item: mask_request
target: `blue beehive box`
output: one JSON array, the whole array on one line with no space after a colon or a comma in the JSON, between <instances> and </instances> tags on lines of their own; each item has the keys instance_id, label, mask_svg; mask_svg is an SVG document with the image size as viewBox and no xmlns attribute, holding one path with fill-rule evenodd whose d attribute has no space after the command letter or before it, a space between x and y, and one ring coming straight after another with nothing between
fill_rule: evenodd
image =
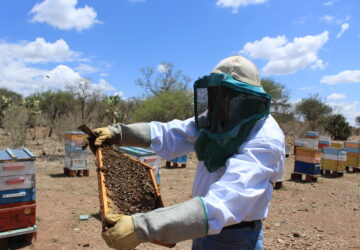
<instances>
[{"instance_id":1,"label":"blue beehive box","mask_svg":"<svg viewBox=\"0 0 360 250\"><path fill-rule=\"evenodd\" d=\"M35 157L29 150L25 149L10 149L0 150L0 177L1 181L0 188L0 205L33 201L35 200L35 182L33 181L29 189L29 183L25 182L30 178L34 181L35 167L34 163ZM15 185L18 188L10 188Z\"/></svg>"},{"instance_id":2,"label":"blue beehive box","mask_svg":"<svg viewBox=\"0 0 360 250\"><path fill-rule=\"evenodd\" d=\"M187 155L182 155L184 156L177 157L171 160L170 161L170 162L179 163L186 163L187 161Z\"/></svg>"},{"instance_id":3,"label":"blue beehive box","mask_svg":"<svg viewBox=\"0 0 360 250\"><path fill-rule=\"evenodd\" d=\"M310 163L298 161L295 161L295 163L294 172L303 174L312 175L319 175L320 173L320 169L321 165L319 164Z\"/></svg>"},{"instance_id":4,"label":"blue beehive box","mask_svg":"<svg viewBox=\"0 0 360 250\"><path fill-rule=\"evenodd\" d=\"M314 131L307 131L305 134L305 136L309 136L318 137L319 135L319 133Z\"/></svg>"}]
</instances>

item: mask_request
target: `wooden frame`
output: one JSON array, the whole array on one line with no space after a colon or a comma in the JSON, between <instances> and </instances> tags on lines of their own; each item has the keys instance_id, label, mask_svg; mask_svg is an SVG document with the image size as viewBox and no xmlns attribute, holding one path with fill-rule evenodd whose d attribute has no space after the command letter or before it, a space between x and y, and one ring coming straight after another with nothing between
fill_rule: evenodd
<instances>
[{"instance_id":1,"label":"wooden frame","mask_svg":"<svg viewBox=\"0 0 360 250\"><path fill-rule=\"evenodd\" d=\"M101 170L103 166L102 160L103 160L102 150L101 148L97 148L96 153L96 162L98 169L97 173L98 177L99 196L100 204L100 214L103 226L103 230L104 229L106 228L106 224L104 219L106 214L111 213L110 209L109 209L107 197L105 184L104 181L105 180L103 172ZM155 188L158 200L158 207L162 207L164 206L162 201L161 196L154 177L153 170L151 166L136 159L127 155L126 156L128 157L132 160L137 162L141 164L147 168L151 176L153 184ZM163 243L159 241L155 240L150 243L152 243L171 248L175 246L177 244Z\"/></svg>"}]
</instances>

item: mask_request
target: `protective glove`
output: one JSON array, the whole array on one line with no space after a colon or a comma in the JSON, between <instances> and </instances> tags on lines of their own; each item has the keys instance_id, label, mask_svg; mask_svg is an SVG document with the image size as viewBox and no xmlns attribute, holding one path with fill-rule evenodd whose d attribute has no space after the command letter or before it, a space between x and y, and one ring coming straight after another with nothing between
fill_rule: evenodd
<instances>
[{"instance_id":1,"label":"protective glove","mask_svg":"<svg viewBox=\"0 0 360 250\"><path fill-rule=\"evenodd\" d=\"M82 149L84 150L89 146L94 155L97 147L101 147L106 141L107 144L111 144L112 134L109 128L107 127L102 127L100 128L95 129L92 131L95 136L95 138L93 135L89 135L86 139L83 140L82 145Z\"/></svg>"},{"instance_id":2,"label":"protective glove","mask_svg":"<svg viewBox=\"0 0 360 250\"><path fill-rule=\"evenodd\" d=\"M149 147L151 143L150 127L148 123L138 123L126 125L119 123L109 126L105 127L97 128L93 130L94 134L97 136L95 140L91 135L83 141L83 150L89 145L93 152L96 147L100 147L105 144L110 145L115 144L119 146L128 146Z\"/></svg>"},{"instance_id":3,"label":"protective glove","mask_svg":"<svg viewBox=\"0 0 360 250\"><path fill-rule=\"evenodd\" d=\"M122 215L108 216L104 217L109 224L116 224L101 235L105 241L109 247L114 247L120 249L130 249L142 242L150 242L175 243L185 240L203 237L207 234L208 226L206 210L200 197L196 197L188 201L172 206L164 208L160 208L146 213L141 213L130 216Z\"/></svg>"},{"instance_id":4,"label":"protective glove","mask_svg":"<svg viewBox=\"0 0 360 250\"><path fill-rule=\"evenodd\" d=\"M196 197L188 201L172 206L164 208L160 208L146 213L141 213L133 215L132 217L136 234L141 242L146 242L159 241L165 243L176 243L185 240L203 237L207 234L208 226L206 210L200 197Z\"/></svg>"},{"instance_id":5,"label":"protective glove","mask_svg":"<svg viewBox=\"0 0 360 250\"><path fill-rule=\"evenodd\" d=\"M134 225L132 217L120 214L114 215L106 215L105 218L106 222L113 227L102 233L102 237L106 243L109 247L114 248L121 250L126 250L135 248L135 247L142 242L138 238L134 230Z\"/></svg>"}]
</instances>

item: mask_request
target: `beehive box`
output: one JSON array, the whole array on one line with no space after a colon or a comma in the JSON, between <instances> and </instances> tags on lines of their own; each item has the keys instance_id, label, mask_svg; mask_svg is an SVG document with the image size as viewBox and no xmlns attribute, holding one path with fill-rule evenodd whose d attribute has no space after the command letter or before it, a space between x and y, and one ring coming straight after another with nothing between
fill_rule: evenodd
<instances>
[{"instance_id":1,"label":"beehive box","mask_svg":"<svg viewBox=\"0 0 360 250\"><path fill-rule=\"evenodd\" d=\"M140 212L147 212L163 206L163 204L160 193L157 187L151 166L108 146L102 148L98 148L96 154L97 158L100 208L100 212L103 224L103 230L107 230L108 226L104 220L104 216L107 214L115 214L119 213L129 215ZM169 244L153 241L153 243L164 246L171 247L175 246L175 244Z\"/></svg>"},{"instance_id":2,"label":"beehive box","mask_svg":"<svg viewBox=\"0 0 360 250\"><path fill-rule=\"evenodd\" d=\"M29 227L35 225L35 217L36 219L35 210L36 206L37 205L33 204L31 205L19 206L15 207L7 208L0 209L0 231L10 230L14 229L23 228Z\"/></svg>"},{"instance_id":3,"label":"beehive box","mask_svg":"<svg viewBox=\"0 0 360 250\"><path fill-rule=\"evenodd\" d=\"M322 152L320 150L316 149L309 148L303 147L298 147L296 150L295 160L297 161L310 163L317 164L321 163Z\"/></svg>"},{"instance_id":4,"label":"beehive box","mask_svg":"<svg viewBox=\"0 0 360 250\"><path fill-rule=\"evenodd\" d=\"M310 175L319 175L320 173L320 164L308 163L307 162L295 161L294 172L297 173L305 174Z\"/></svg>"},{"instance_id":5,"label":"beehive box","mask_svg":"<svg viewBox=\"0 0 360 250\"><path fill-rule=\"evenodd\" d=\"M347 159L347 151L346 151L342 149L329 147L325 147L324 149L323 147L323 159L329 159L339 161L346 161Z\"/></svg>"},{"instance_id":6,"label":"beehive box","mask_svg":"<svg viewBox=\"0 0 360 250\"><path fill-rule=\"evenodd\" d=\"M87 161L88 153L87 149L83 150L82 148L82 144L83 140L87 138L87 134L84 133L79 131L67 131L65 134L65 168L70 170L73 171L81 170L85 170L88 168Z\"/></svg>"},{"instance_id":7,"label":"beehive box","mask_svg":"<svg viewBox=\"0 0 360 250\"><path fill-rule=\"evenodd\" d=\"M21 203L21 204L31 202L35 200L35 157L30 151L26 149L12 149L0 150L0 206L3 207L15 206Z\"/></svg>"},{"instance_id":8,"label":"beehive box","mask_svg":"<svg viewBox=\"0 0 360 250\"><path fill-rule=\"evenodd\" d=\"M318 140L319 138L319 133L314 131L307 131L305 134L305 138L309 139Z\"/></svg>"},{"instance_id":9,"label":"beehive box","mask_svg":"<svg viewBox=\"0 0 360 250\"><path fill-rule=\"evenodd\" d=\"M348 161L342 161L327 159L322 159L321 164L321 168L325 170L330 170L340 172L344 172L346 168L347 162Z\"/></svg>"}]
</instances>

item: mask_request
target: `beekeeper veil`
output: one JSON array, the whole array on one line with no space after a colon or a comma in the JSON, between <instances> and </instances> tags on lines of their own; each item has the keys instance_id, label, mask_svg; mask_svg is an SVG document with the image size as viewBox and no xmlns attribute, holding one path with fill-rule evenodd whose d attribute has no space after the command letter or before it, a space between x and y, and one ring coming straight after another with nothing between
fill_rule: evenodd
<instances>
[{"instance_id":1,"label":"beekeeper veil","mask_svg":"<svg viewBox=\"0 0 360 250\"><path fill-rule=\"evenodd\" d=\"M201 133L195 144L195 150L199 159L204 161L206 167L211 172L225 165L225 160L235 153L240 145L244 142L254 125L261 119L268 115L270 106L271 96L264 91L261 85L258 71L255 65L247 59L241 56L233 56L224 59L212 70L211 74L198 79L194 84L194 98L195 120L196 127Z\"/></svg>"}]
</instances>

